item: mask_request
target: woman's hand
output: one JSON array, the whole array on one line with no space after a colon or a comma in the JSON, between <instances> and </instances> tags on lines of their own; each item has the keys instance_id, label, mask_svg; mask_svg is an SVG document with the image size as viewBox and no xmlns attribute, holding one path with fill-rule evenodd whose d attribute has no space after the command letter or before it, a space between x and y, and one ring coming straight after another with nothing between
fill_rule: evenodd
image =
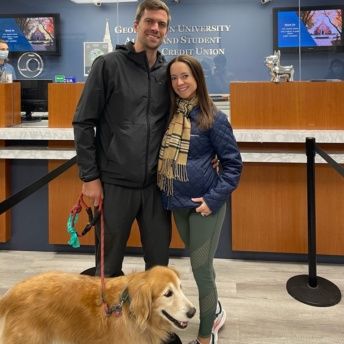
<instances>
[{"instance_id":1,"label":"woman's hand","mask_svg":"<svg viewBox=\"0 0 344 344\"><path fill-rule=\"evenodd\" d=\"M204 200L203 197L199 197L201 198L193 198L191 199L192 201L197 203L201 203L200 206L195 209L197 213L199 213L203 216L207 216L211 214L212 212L207 205Z\"/></svg>"},{"instance_id":2,"label":"woman's hand","mask_svg":"<svg viewBox=\"0 0 344 344\"><path fill-rule=\"evenodd\" d=\"M217 157L216 155L211 161L212 167L217 171L215 172L219 173L220 165L220 161Z\"/></svg>"},{"instance_id":3,"label":"woman's hand","mask_svg":"<svg viewBox=\"0 0 344 344\"><path fill-rule=\"evenodd\" d=\"M87 197L90 198L93 203L94 208L99 206L100 199L101 200L103 200L103 190L102 185L100 179L96 179L89 182L84 182L82 186L82 194Z\"/></svg>"}]
</instances>

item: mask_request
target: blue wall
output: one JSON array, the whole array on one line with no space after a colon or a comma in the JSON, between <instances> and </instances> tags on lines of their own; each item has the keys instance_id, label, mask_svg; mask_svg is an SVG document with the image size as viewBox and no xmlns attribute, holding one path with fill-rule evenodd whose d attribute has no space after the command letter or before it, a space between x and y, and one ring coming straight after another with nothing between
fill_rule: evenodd
<instances>
[{"instance_id":1,"label":"blue wall","mask_svg":"<svg viewBox=\"0 0 344 344\"><path fill-rule=\"evenodd\" d=\"M298 0L275 0L265 5L261 5L259 0L181 0L179 5L170 0L167 2L171 10L173 27L180 25L196 26L209 25L230 25L230 30L226 32L207 33L203 34L197 33L171 32L167 38L194 37L221 37L219 43L206 46L213 50L222 49L227 61L225 73L226 85L222 89L223 93L228 93L228 84L230 80L269 80L269 75L264 63L264 58L272 53L272 7L298 6ZM62 51L61 56L44 57L45 69L39 78L53 78L55 74L63 74L67 76L75 76L78 81L84 81L83 62L83 41L103 41L106 19L109 21L112 42L114 46L118 43L122 44L125 39L134 38L134 34L115 34L115 26L132 27L137 3L105 4L99 7L92 4L86 5L78 5L68 0L37 0L33 1L21 0L1 1L0 13L10 13L57 12L61 14L61 41ZM283 64L293 64L296 71L295 78L304 80L324 78L327 73L328 67L335 54L331 53L303 53L299 64L299 54L284 54L281 59ZM184 44L174 45L168 44L161 48L202 48L202 44ZM205 66L214 67L214 56L198 55L198 57ZM329 4L324 0L303 0L300 5L307 6ZM331 4L342 4L344 0L331 0ZM210 91L215 94L219 91L209 84ZM344 59L343 52L335 56ZM11 63L16 64L15 57ZM301 76L299 70L301 65Z\"/></svg>"}]
</instances>

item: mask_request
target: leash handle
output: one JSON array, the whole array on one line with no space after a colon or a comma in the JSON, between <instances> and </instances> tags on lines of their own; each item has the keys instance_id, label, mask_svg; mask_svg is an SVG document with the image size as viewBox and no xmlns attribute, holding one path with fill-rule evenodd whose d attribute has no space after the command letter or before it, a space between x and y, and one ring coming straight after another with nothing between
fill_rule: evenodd
<instances>
[{"instance_id":1,"label":"leash handle","mask_svg":"<svg viewBox=\"0 0 344 344\"><path fill-rule=\"evenodd\" d=\"M86 203L83 198L83 194L81 194L78 199L76 204L72 208L69 215L67 222L67 230L70 235L70 239L68 242L72 247L76 248L80 247L80 243L78 238L83 236L89 232L89 231L97 222L99 220L100 214L97 207L95 207L95 211L94 216L91 208ZM79 217L79 213L81 212L83 207L84 207L88 216L88 224L84 228L81 234L78 233L75 227Z\"/></svg>"},{"instance_id":2,"label":"leash handle","mask_svg":"<svg viewBox=\"0 0 344 344\"><path fill-rule=\"evenodd\" d=\"M86 203L83 198L83 194L82 193L79 197L78 203L82 206L84 206L86 209L89 208L87 204Z\"/></svg>"},{"instance_id":3,"label":"leash handle","mask_svg":"<svg viewBox=\"0 0 344 344\"><path fill-rule=\"evenodd\" d=\"M88 233L88 232L98 221L100 217L99 207L95 207L95 211L93 215L91 208L86 208L86 212L87 212L89 220L89 223L86 225L81 234L81 236L83 236Z\"/></svg>"}]
</instances>

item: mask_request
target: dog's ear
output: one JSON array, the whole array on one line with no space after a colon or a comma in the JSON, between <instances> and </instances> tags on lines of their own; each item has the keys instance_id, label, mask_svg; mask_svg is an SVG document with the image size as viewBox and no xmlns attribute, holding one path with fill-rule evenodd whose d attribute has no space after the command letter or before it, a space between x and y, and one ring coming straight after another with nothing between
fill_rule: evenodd
<instances>
[{"instance_id":1,"label":"dog's ear","mask_svg":"<svg viewBox=\"0 0 344 344\"><path fill-rule=\"evenodd\" d=\"M150 317L152 308L152 296L151 289L149 284L143 281L138 283L133 287L129 288L130 300L130 304L129 309L132 314L136 320L138 326L143 330L147 327L147 321Z\"/></svg>"}]
</instances>

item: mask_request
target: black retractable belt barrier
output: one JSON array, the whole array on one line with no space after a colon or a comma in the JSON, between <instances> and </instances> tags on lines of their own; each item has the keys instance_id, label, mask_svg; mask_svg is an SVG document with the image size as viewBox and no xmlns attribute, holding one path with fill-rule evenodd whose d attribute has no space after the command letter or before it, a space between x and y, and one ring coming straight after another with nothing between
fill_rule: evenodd
<instances>
[{"instance_id":1,"label":"black retractable belt barrier","mask_svg":"<svg viewBox=\"0 0 344 344\"><path fill-rule=\"evenodd\" d=\"M0 215L11 208L18 203L36 191L49 182L57 177L68 169L76 163L76 156L66 162L43 177L15 194L11 196L4 201L0 203Z\"/></svg>"},{"instance_id":2,"label":"black retractable belt barrier","mask_svg":"<svg viewBox=\"0 0 344 344\"><path fill-rule=\"evenodd\" d=\"M338 287L328 280L317 276L316 269L316 227L315 204L315 153L318 152L321 157L336 169L340 174L344 176L344 169L329 156L318 147L316 146L314 138L306 138L307 170L307 194L308 216L308 253L309 275L298 275L291 278L287 281L287 290L290 295L299 301L312 306L325 307L332 306L340 302L341 298L341 293Z\"/></svg>"}]
</instances>

